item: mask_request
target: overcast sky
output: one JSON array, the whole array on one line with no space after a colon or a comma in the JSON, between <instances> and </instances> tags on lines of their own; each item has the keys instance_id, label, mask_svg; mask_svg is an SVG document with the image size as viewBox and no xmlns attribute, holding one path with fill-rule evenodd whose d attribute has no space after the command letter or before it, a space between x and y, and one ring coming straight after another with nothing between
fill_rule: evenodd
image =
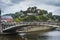
<instances>
[{"instance_id":1,"label":"overcast sky","mask_svg":"<svg viewBox=\"0 0 60 40\"><path fill-rule=\"evenodd\" d=\"M47 10L49 12L53 12L54 15L60 15L60 0L0 0L0 7L2 10L2 15L5 14L9 13L7 14L12 13L22 10L25 10L29 7L33 6L37 6L37 8Z\"/></svg>"}]
</instances>

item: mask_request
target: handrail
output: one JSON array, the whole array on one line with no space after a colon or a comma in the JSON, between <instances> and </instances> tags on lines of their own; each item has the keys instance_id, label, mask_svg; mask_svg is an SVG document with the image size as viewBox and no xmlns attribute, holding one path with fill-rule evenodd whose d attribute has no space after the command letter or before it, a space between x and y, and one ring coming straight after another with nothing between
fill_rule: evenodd
<instances>
[{"instance_id":1,"label":"handrail","mask_svg":"<svg viewBox=\"0 0 60 40\"><path fill-rule=\"evenodd\" d=\"M6 25L5 27L5 25L1 27L4 29L12 26L19 25L25 25L23 24L28 25L55 25L60 26L58 23L54 23L42 22L21 22L17 23L13 23L10 25Z\"/></svg>"}]
</instances>

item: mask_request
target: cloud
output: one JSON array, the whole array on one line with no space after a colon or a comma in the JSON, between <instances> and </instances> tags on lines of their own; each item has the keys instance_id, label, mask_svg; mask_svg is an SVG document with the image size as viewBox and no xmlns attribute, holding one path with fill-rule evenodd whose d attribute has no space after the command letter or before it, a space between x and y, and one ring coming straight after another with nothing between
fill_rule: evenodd
<instances>
[{"instance_id":1,"label":"cloud","mask_svg":"<svg viewBox=\"0 0 60 40\"><path fill-rule=\"evenodd\" d=\"M31 6L37 6L38 8L43 9L49 11L49 12L53 12L53 14L57 14L58 13L58 16L60 12L57 12L58 10L60 10L60 0L18 0L16 1L16 0L9 0L9 1L6 0L6 1L3 1L3 3L6 3L2 5L2 8L4 6L5 9L4 9L4 14L6 14L6 13L14 13L14 12L20 11L20 10L26 10L28 7L31 7ZM1 2L0 2L1 3ZM1 5L1 4L0 4ZM4 5L5 5L5 6Z\"/></svg>"},{"instance_id":2,"label":"cloud","mask_svg":"<svg viewBox=\"0 0 60 40\"><path fill-rule=\"evenodd\" d=\"M42 3L55 6L60 6L60 0L34 0L38 3Z\"/></svg>"},{"instance_id":3,"label":"cloud","mask_svg":"<svg viewBox=\"0 0 60 40\"><path fill-rule=\"evenodd\" d=\"M52 0L45 2L50 5L59 6L60 6L60 0Z\"/></svg>"},{"instance_id":4,"label":"cloud","mask_svg":"<svg viewBox=\"0 0 60 40\"><path fill-rule=\"evenodd\" d=\"M12 3L18 3L22 1L25 1L23 0L16 0L18 1L14 0L11 0Z\"/></svg>"},{"instance_id":5,"label":"cloud","mask_svg":"<svg viewBox=\"0 0 60 40\"><path fill-rule=\"evenodd\" d=\"M1 0L1 2L8 4L12 3L11 2L10 0Z\"/></svg>"},{"instance_id":6,"label":"cloud","mask_svg":"<svg viewBox=\"0 0 60 40\"><path fill-rule=\"evenodd\" d=\"M55 10L54 13L54 14L59 15L60 15L60 8L59 8Z\"/></svg>"},{"instance_id":7,"label":"cloud","mask_svg":"<svg viewBox=\"0 0 60 40\"><path fill-rule=\"evenodd\" d=\"M29 1L25 1L21 2L18 4L16 4L7 8L5 11L5 13L12 13L22 10L27 10L25 9L29 7L28 6L31 2L31 0Z\"/></svg>"},{"instance_id":8,"label":"cloud","mask_svg":"<svg viewBox=\"0 0 60 40\"><path fill-rule=\"evenodd\" d=\"M0 0L0 7L3 11L4 10L8 7L12 5L11 1L9 0Z\"/></svg>"}]
</instances>

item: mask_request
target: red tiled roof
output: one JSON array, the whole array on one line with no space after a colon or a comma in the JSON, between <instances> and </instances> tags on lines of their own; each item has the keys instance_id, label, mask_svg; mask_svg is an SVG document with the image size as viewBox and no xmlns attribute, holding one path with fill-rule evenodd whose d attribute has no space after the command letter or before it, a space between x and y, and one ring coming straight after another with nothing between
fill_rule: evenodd
<instances>
[{"instance_id":1,"label":"red tiled roof","mask_svg":"<svg viewBox=\"0 0 60 40\"><path fill-rule=\"evenodd\" d=\"M6 20L8 22L13 22L13 19L9 18L1 18L0 20Z\"/></svg>"}]
</instances>

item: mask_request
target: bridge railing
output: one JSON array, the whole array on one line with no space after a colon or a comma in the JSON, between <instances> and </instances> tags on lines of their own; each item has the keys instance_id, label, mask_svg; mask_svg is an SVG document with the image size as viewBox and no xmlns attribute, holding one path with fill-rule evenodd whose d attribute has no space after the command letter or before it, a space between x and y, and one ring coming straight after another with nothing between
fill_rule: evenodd
<instances>
[{"instance_id":1,"label":"bridge railing","mask_svg":"<svg viewBox=\"0 0 60 40\"><path fill-rule=\"evenodd\" d=\"M3 29L16 25L16 23L6 23L4 24L0 24L2 25L2 29Z\"/></svg>"},{"instance_id":2,"label":"bridge railing","mask_svg":"<svg viewBox=\"0 0 60 40\"><path fill-rule=\"evenodd\" d=\"M2 25L3 30L4 29L12 26L21 25L56 25L60 26L58 23L54 23L44 22L20 22L18 23L11 23L11 25Z\"/></svg>"}]
</instances>

